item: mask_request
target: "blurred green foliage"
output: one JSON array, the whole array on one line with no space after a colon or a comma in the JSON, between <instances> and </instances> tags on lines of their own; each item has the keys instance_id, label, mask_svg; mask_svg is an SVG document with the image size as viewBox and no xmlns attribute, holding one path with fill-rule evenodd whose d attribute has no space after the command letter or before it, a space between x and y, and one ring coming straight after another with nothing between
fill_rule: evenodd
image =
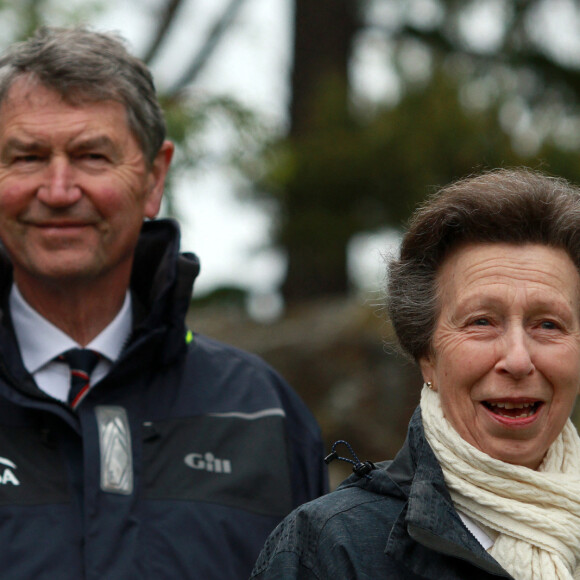
<instances>
[{"instance_id":1,"label":"blurred green foliage","mask_svg":"<svg viewBox=\"0 0 580 580\"><path fill-rule=\"evenodd\" d=\"M427 89L410 91L397 106L379 108L372 115L352 117L317 128L314 132L298 139L279 141L265 155L270 161L260 190L276 197L282 209L276 238L281 247L292 252L293 283L300 288L300 296L305 297L346 290L348 286L346 271L346 246L354 234L387 226L402 227L413 208L435 187L485 168L517 165L527 161L513 150L510 137L499 127L497 110L469 111L460 105L456 81L443 71L437 71Z\"/></svg>"},{"instance_id":2,"label":"blurred green foliage","mask_svg":"<svg viewBox=\"0 0 580 580\"><path fill-rule=\"evenodd\" d=\"M294 66L311 74L293 87L308 93L300 96L300 117L292 120L297 129L268 148L258 185L259 195L276 198L280 210L273 239L288 255L288 271L284 289L288 302L323 296L349 292L346 260L348 243L354 234L390 226L401 229L413 208L433 190L449 182L489 168L527 165L580 182L578 158L579 138L563 138L563 126L579 127L580 70L560 60L541 34L543 0L492 2L393 0L341 0L358 6L358 25L352 25L352 57L366 36L383 48L384 66L394 74L399 96L387 102L366 102L354 93L350 76L337 77L336 71L349 68L330 59L345 57L339 50L320 56L310 51L297 52L294 58L320 60L305 65L295 61ZM502 11L488 26L496 26L496 42L479 49L477 10L486 8ZM333 19L333 6L329 2L327 14L318 14L320 25ZM348 27L327 25L325 35ZM431 11L432 17L421 17Z\"/></svg>"}]
</instances>

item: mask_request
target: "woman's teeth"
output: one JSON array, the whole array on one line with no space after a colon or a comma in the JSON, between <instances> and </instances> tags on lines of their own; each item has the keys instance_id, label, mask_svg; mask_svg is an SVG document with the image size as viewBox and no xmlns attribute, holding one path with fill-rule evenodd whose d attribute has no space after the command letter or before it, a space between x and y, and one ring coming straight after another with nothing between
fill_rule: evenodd
<instances>
[{"instance_id":1,"label":"woman's teeth","mask_svg":"<svg viewBox=\"0 0 580 580\"><path fill-rule=\"evenodd\" d=\"M515 403L505 402L491 403L485 402L486 406L493 412L499 415L515 419L531 417L535 413L540 403Z\"/></svg>"}]
</instances>

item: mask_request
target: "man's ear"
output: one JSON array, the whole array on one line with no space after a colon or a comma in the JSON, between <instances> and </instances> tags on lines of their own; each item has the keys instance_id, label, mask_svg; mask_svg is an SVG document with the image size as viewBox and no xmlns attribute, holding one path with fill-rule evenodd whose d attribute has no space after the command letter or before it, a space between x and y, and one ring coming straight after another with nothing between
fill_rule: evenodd
<instances>
[{"instance_id":1,"label":"man's ear","mask_svg":"<svg viewBox=\"0 0 580 580\"><path fill-rule=\"evenodd\" d=\"M171 163L175 147L171 141L164 141L149 170L148 181L144 210L144 217L149 218L154 218L159 212L163 195L166 177Z\"/></svg>"}]
</instances>

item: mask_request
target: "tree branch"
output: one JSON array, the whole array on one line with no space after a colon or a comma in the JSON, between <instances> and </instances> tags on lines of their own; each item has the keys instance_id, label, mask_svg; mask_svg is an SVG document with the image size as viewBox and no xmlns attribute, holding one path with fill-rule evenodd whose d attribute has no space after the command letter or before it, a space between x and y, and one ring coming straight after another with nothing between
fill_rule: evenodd
<instances>
[{"instance_id":1,"label":"tree branch","mask_svg":"<svg viewBox=\"0 0 580 580\"><path fill-rule=\"evenodd\" d=\"M155 56L166 37L178 11L184 0L167 0L160 12L159 24L152 40L143 58L144 62L150 63Z\"/></svg>"},{"instance_id":2,"label":"tree branch","mask_svg":"<svg viewBox=\"0 0 580 580\"><path fill-rule=\"evenodd\" d=\"M237 15L245 0L231 0L221 16L214 24L201 48L194 56L189 66L185 71L180 78L169 91L170 95L178 93L195 80L210 58L226 32L234 22Z\"/></svg>"}]
</instances>

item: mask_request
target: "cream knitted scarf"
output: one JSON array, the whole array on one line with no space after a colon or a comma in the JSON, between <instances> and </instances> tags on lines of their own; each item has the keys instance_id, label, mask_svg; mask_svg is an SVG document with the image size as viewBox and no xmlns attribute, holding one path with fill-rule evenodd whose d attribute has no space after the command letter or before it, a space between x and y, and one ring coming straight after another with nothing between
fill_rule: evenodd
<instances>
[{"instance_id":1,"label":"cream knitted scarf","mask_svg":"<svg viewBox=\"0 0 580 580\"><path fill-rule=\"evenodd\" d=\"M562 432L550 447L537 471L497 460L480 451L462 439L443 416L438 393L424 387L421 396L421 412L426 438L442 468L446 484L456 508L478 523L484 529L491 529L499 534L489 552L516 580L549 580L580 579L580 437L569 419Z\"/></svg>"}]
</instances>

